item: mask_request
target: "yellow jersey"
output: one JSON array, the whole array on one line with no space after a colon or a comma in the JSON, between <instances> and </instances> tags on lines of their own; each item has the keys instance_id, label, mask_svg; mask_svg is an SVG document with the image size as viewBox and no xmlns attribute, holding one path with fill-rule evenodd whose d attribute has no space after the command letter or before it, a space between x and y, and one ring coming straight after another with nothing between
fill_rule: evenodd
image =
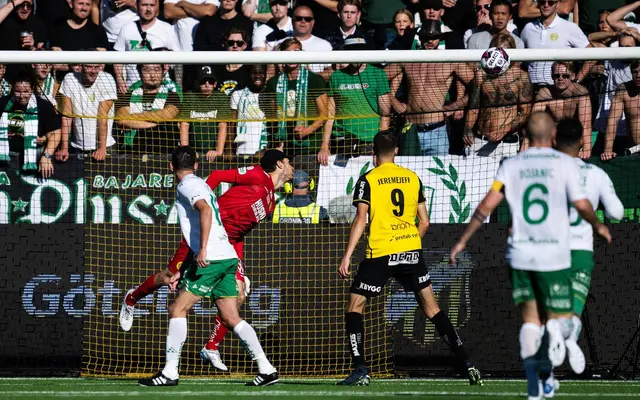
<instances>
[{"instance_id":1,"label":"yellow jersey","mask_svg":"<svg viewBox=\"0 0 640 400\"><path fill-rule=\"evenodd\" d=\"M422 244L418 229L415 223L418 205L425 202L421 181L413 171L392 163L386 163L377 167L360 177L355 187L353 204L363 203L368 204L369 229L366 253L366 258L376 258L388 255L422 248Z\"/></svg>"}]
</instances>

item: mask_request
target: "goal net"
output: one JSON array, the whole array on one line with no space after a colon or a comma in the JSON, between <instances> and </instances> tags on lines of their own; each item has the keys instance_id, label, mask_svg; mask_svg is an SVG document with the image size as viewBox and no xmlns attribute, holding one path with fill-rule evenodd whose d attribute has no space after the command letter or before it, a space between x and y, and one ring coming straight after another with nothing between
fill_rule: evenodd
<instances>
[{"instance_id":1,"label":"goal net","mask_svg":"<svg viewBox=\"0 0 640 400\"><path fill-rule=\"evenodd\" d=\"M373 136L386 128L398 135L398 164L411 168L420 176L432 225L466 223L489 188L500 162L522 149L526 118L533 111L547 111L558 121L569 118L579 121L583 134L583 157L609 171L630 220L638 219L633 157L640 133L624 119L624 108L631 106L620 84L637 79L640 68L622 59L640 58L638 53L592 50L561 53L549 51L538 59L551 59L530 75L532 56L513 50L509 66L491 76L479 66L481 52L400 52L392 57L377 52L316 54L292 53L296 45L277 54L212 57L207 65L200 55L162 53L136 65L141 54L106 54L104 63L89 53L86 64L70 66L73 72L54 72L51 63L33 65L39 97L53 103L62 117L62 137L55 156L82 169L82 179L67 177L60 160L51 179L76 185L78 192L71 201L75 223L84 223L84 285L95 294L85 316L82 373L88 376L137 376L151 374L163 365L169 305L174 296L165 286L137 303L132 331L122 332L117 319L124 294L164 267L181 241L175 206L176 181L168 165L170 151L180 144L194 146L200 157L198 175L206 177L210 171L256 165L264 149L282 148L299 173L289 190L278 191L276 211L245 238L244 257L252 291L239 312L256 330L266 352L282 376L328 377L347 374L351 364L343 320L350 284L336 275L355 211L351 204L357 178L373 168ZM414 296L392 281L368 304L365 316L365 346L367 361L376 377L425 368L443 372L453 362L447 346L415 303ZM428 235L422 243L436 297L465 342L482 346L469 327L475 315L471 283L479 262L466 255L455 270L448 265L449 240ZM188 316L188 338L182 352L180 371L182 376L219 374L197 357L212 329L216 313L214 302L203 299ZM230 333L219 350L233 374L250 375L257 371L237 340ZM32 155L11 136L11 167L23 170ZM10 114L7 130L22 129L22 137L33 134L29 110L25 115ZM353 272L364 255L366 234L352 260ZM508 222L508 211L502 206L490 221ZM492 362L481 353L469 348L479 364ZM608 165L599 161L602 153L618 155ZM221 196L231 185L223 183L214 190ZM58 211L44 207L40 214L54 216ZM498 326L487 315L483 326ZM495 298L495 304L509 302L509 298ZM34 53L33 63L44 55ZM486 262L502 263L499 257Z\"/></svg>"}]
</instances>

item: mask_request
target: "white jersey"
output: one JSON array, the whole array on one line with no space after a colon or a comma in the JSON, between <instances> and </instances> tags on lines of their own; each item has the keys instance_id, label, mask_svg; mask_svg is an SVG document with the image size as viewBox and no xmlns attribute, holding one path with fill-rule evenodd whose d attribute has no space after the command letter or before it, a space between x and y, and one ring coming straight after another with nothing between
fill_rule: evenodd
<instances>
[{"instance_id":1,"label":"white jersey","mask_svg":"<svg viewBox=\"0 0 640 400\"><path fill-rule=\"evenodd\" d=\"M594 210L598 208L600 202L603 204L607 217L619 220L623 218L624 210L622 203L616 194L615 189L611 180L605 171L594 165L588 164L577 158L574 160L580 169L580 181ZM570 213L571 250L582 250L593 251L593 229L591 225L580 217L576 210L572 206Z\"/></svg>"},{"instance_id":2,"label":"white jersey","mask_svg":"<svg viewBox=\"0 0 640 400\"><path fill-rule=\"evenodd\" d=\"M550 148L532 148L504 161L498 170L494 187L503 187L512 217L512 227L509 239L506 257L512 268L520 270L535 271L555 271L569 268L571 263L570 250L569 203L587 198L579 182L580 177L578 167L571 157Z\"/></svg>"},{"instance_id":3,"label":"white jersey","mask_svg":"<svg viewBox=\"0 0 640 400\"><path fill-rule=\"evenodd\" d=\"M187 243L192 251L197 254L200 248L200 213L194 206L198 200L205 200L212 209L212 223L207 245L207 260L212 261L237 258L237 255L233 247L229 242L227 233L221 222L217 198L205 181L194 174L190 174L183 178L177 187L177 194L176 205L182 234Z\"/></svg>"}]
</instances>

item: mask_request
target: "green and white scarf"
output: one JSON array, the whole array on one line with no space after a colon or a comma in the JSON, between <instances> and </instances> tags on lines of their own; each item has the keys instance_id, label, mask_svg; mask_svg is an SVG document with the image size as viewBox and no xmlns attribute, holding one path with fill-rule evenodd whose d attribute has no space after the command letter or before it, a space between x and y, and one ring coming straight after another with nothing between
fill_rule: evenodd
<instances>
[{"instance_id":1,"label":"green and white scarf","mask_svg":"<svg viewBox=\"0 0 640 400\"><path fill-rule=\"evenodd\" d=\"M11 91L11 86L5 79L1 79L3 80L0 83L0 95L2 96L6 96L10 95Z\"/></svg>"},{"instance_id":2,"label":"green and white scarf","mask_svg":"<svg viewBox=\"0 0 640 400\"><path fill-rule=\"evenodd\" d=\"M138 114L148 110L144 110L143 103L144 91L142 82L140 79L139 81L130 86L131 94L129 104L131 114ZM170 89L168 85L161 84L156 94L150 111L156 111L161 110L164 108ZM133 147L134 143L134 139L137 133L137 129L132 129L124 133L124 142L122 147Z\"/></svg>"},{"instance_id":3,"label":"green and white scarf","mask_svg":"<svg viewBox=\"0 0 640 400\"><path fill-rule=\"evenodd\" d=\"M295 98L295 103L290 99L288 87L288 75L285 73L281 73L278 78L276 89L276 98L278 106L278 115L279 121L278 131L276 135L276 140L283 141L287 140L287 120L295 119L296 120L307 118L308 98L308 77L309 71L305 68L300 68L298 78L296 83ZM293 144L300 145L304 142L294 139ZM306 121L302 120L301 124L306 126Z\"/></svg>"},{"instance_id":4,"label":"green and white scarf","mask_svg":"<svg viewBox=\"0 0 640 400\"><path fill-rule=\"evenodd\" d=\"M15 113L10 112L16 101L15 97L11 98L4 109L0 118L0 161L9 161L9 141L8 134L10 129L9 124L13 124L12 128L21 129L23 134L24 146L24 163L22 167L23 170L37 170L37 148L38 126L38 113L37 100L36 96L32 94L27 105L27 109L25 113ZM23 121L23 126L19 126L21 121Z\"/></svg>"},{"instance_id":5,"label":"green and white scarf","mask_svg":"<svg viewBox=\"0 0 640 400\"><path fill-rule=\"evenodd\" d=\"M56 107L57 106L57 102L54 95L55 84L55 80L52 74L48 74L45 78L40 89L40 97L45 100L48 101Z\"/></svg>"},{"instance_id":6,"label":"green and white scarf","mask_svg":"<svg viewBox=\"0 0 640 400\"><path fill-rule=\"evenodd\" d=\"M266 122L257 120L258 115L250 115L247 120L241 119L248 114L251 103L250 97L252 97L252 93L249 88L245 88L239 91L240 95L238 102L238 114L239 118L237 124L237 133L235 141L238 142L245 142L249 140L248 136L250 123L260 124L260 137L258 149L261 151L267 147L268 141L266 126Z\"/></svg>"}]
</instances>

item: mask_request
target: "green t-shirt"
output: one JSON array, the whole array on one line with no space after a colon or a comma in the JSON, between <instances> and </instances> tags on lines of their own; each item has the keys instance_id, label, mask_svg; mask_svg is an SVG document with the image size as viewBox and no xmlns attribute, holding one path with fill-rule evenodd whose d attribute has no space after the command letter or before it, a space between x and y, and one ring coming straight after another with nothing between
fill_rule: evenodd
<instances>
[{"instance_id":1,"label":"green t-shirt","mask_svg":"<svg viewBox=\"0 0 640 400\"><path fill-rule=\"evenodd\" d=\"M334 98L336 109L336 118L334 124L334 135L341 137L347 134L353 135L366 142L372 142L375 135L379 129L379 112L378 97L390 93L390 88L386 73L382 70L368 64L362 73L352 75L339 70L332 74L329 81L329 96Z\"/></svg>"},{"instance_id":2,"label":"green t-shirt","mask_svg":"<svg viewBox=\"0 0 640 400\"><path fill-rule=\"evenodd\" d=\"M389 24L393 23L393 16L396 11L407 7L402 0L363 0L362 5L362 10L363 20L373 24Z\"/></svg>"},{"instance_id":3,"label":"green t-shirt","mask_svg":"<svg viewBox=\"0 0 640 400\"><path fill-rule=\"evenodd\" d=\"M295 118L299 110L296 110L297 98L297 80L287 80L287 110L280 111L279 96L276 95L278 80L278 74L269 80L266 85L265 91L261 96L261 104L265 107L264 111L268 118L275 118L279 113L283 113L289 118ZM319 75L310 71L308 72L307 95L307 109L305 123L310 126L318 116L317 98L327 93L326 85L324 79ZM323 133L321 128L310 135L304 140L291 139L295 147L306 147L313 152L320 148ZM293 137L293 130L298 123L293 121L287 123L286 135ZM276 138L280 140L289 140L281 138L276 134Z\"/></svg>"},{"instance_id":4,"label":"green t-shirt","mask_svg":"<svg viewBox=\"0 0 640 400\"><path fill-rule=\"evenodd\" d=\"M189 142L196 151L205 153L210 150L215 150L216 146L219 121L226 122L231 120L232 116L229 97L223 93L215 91L213 94L207 97L199 93L187 93L182 104L181 112L179 116L179 120L189 121Z\"/></svg>"}]
</instances>

